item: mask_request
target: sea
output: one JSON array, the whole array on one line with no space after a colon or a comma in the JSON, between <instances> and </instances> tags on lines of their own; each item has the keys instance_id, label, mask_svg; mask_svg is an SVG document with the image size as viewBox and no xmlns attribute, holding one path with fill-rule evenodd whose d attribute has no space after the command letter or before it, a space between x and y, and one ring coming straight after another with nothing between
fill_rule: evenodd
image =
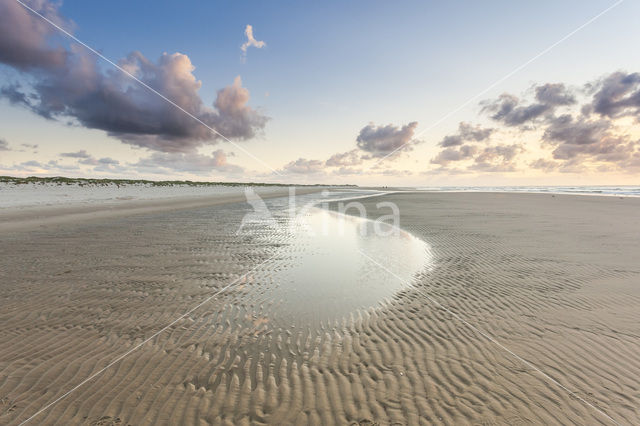
<instances>
[{"instance_id":1,"label":"sea","mask_svg":"<svg viewBox=\"0 0 640 426\"><path fill-rule=\"evenodd\" d=\"M443 192L514 192L537 193L568 194L572 194L600 196L639 197L640 197L640 186L625 185L623 186L616 186L485 186L449 186L427 187L416 187L411 189L424 191Z\"/></svg>"}]
</instances>

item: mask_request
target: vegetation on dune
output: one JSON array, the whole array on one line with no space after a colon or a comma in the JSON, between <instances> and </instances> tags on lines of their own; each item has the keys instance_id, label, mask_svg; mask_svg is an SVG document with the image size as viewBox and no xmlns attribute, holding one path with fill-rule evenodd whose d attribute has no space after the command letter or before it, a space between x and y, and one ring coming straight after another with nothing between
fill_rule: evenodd
<instances>
[{"instance_id":1,"label":"vegetation on dune","mask_svg":"<svg viewBox=\"0 0 640 426\"><path fill-rule=\"evenodd\" d=\"M240 182L211 182L191 181L187 180L157 181L137 179L105 179L83 178L71 178L59 176L53 177L40 177L32 176L24 178L20 177L4 176L0 176L0 183L7 183L16 185L27 184L47 184L89 186L103 186L114 185L118 186L131 185L160 186L189 186L193 187L200 186L271 186L282 187L295 185L296 186L332 186L355 187L358 185L328 185L316 184L312 185L294 184L272 183Z\"/></svg>"}]
</instances>

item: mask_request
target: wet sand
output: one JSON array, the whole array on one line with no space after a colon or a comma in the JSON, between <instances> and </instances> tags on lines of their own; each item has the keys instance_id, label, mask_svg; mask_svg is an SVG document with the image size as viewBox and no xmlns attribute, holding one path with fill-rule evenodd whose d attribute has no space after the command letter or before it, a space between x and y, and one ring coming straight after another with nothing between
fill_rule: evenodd
<instances>
[{"instance_id":1,"label":"wet sand","mask_svg":"<svg viewBox=\"0 0 640 426\"><path fill-rule=\"evenodd\" d=\"M246 198L242 187L234 187L234 191L215 193L215 188L211 194L161 198L104 201L97 203L83 203L75 202L64 204L60 203L46 206L29 206L13 208L5 208L0 204L0 232L6 231L27 230L68 223L74 223L92 221L102 221L112 218L158 212L188 209L234 203L244 202ZM267 199L288 196L289 192L289 187L252 187L253 191L263 199ZM310 187L294 187L295 194L301 195L319 192L322 188ZM46 192L47 188L38 188Z\"/></svg>"},{"instance_id":2,"label":"wet sand","mask_svg":"<svg viewBox=\"0 0 640 426\"><path fill-rule=\"evenodd\" d=\"M401 210L401 227L430 244L433 266L417 275L411 286L374 307L329 321L317 329L289 326L274 316L270 276L290 264L299 248L289 245L290 235L258 228L256 233L238 236L234 233L248 206L231 203L103 218L93 221L61 222L39 229L11 228L0 233L0 424L19 424L62 396L29 424L355 424L636 424L640 422L640 199L536 194L406 193L361 200L375 219L377 202L394 201ZM207 299L205 303L173 324L177 318ZM107 365L133 349L131 353L102 372Z\"/></svg>"}]
</instances>

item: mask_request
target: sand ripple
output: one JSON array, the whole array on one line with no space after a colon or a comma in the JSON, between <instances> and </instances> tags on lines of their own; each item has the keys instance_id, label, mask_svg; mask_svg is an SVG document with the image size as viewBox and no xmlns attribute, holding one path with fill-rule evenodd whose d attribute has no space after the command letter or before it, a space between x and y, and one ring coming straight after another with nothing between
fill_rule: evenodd
<instances>
[{"instance_id":1,"label":"sand ripple","mask_svg":"<svg viewBox=\"0 0 640 426\"><path fill-rule=\"evenodd\" d=\"M414 285L378 306L324 323L320 328L286 326L273 317L265 277L289 261L281 256L265 263L259 270L149 342L38 416L34 424L497 424L609 424L606 418L453 317L452 312L492 336L567 388L623 424L640 423L640 308L636 205L611 205L617 200L586 200L538 195L436 194L386 196L401 206L404 228L432 244L435 267L417 276ZM287 235L239 240L233 233L238 206L217 207L215 211L203 209L115 219L100 225L80 225L3 235L0 265L2 280L0 319L0 423L16 425L228 283L275 254L287 243ZM441 303L448 311L429 302L425 294Z\"/></svg>"}]
</instances>

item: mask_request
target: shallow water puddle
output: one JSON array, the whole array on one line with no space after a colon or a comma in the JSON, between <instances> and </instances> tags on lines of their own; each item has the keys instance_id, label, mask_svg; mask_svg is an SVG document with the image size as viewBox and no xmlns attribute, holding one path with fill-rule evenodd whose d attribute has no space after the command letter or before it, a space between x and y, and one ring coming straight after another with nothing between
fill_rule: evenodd
<instances>
[{"instance_id":1,"label":"shallow water puddle","mask_svg":"<svg viewBox=\"0 0 640 426\"><path fill-rule=\"evenodd\" d=\"M377 305L410 283L415 274L430 266L431 256L428 244L406 232L386 224L313 207L307 215L294 221L289 230L291 235L281 267L270 276L274 286L271 292L278 318L286 321L280 325L305 323L314 324L342 318L357 310ZM388 271L375 264L371 259L383 265Z\"/></svg>"}]
</instances>

